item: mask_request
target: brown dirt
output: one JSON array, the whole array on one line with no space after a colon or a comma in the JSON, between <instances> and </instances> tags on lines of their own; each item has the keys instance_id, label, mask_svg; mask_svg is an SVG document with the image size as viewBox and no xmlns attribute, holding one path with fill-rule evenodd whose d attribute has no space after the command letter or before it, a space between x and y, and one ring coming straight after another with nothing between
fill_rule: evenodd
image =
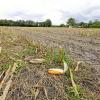
<instances>
[{"instance_id":1,"label":"brown dirt","mask_svg":"<svg viewBox=\"0 0 100 100\"><path fill-rule=\"evenodd\" d=\"M49 46L57 47L62 46L65 50L67 52L71 55L73 59L77 60L81 60L85 62L86 63L90 64L93 68L96 68L99 72L100 68L100 31L99 29L95 30L97 29L74 29L58 28L38 28L34 29L36 28L32 28L29 30L27 29L22 32L24 34L29 34L29 37L35 41L35 42L39 41L42 44ZM20 30L21 32L21 29Z\"/></svg>"},{"instance_id":2,"label":"brown dirt","mask_svg":"<svg viewBox=\"0 0 100 100\"><path fill-rule=\"evenodd\" d=\"M75 62L76 61L81 60L85 62L85 65L80 66L79 72L78 73L74 73L75 75L75 82L79 85L84 89L85 89L85 93L84 94L80 94L81 100L99 100L100 96L100 71L99 73L100 67L100 52L99 54L100 48L100 41L99 34L100 30L94 30L82 29L80 32L80 29L63 29L45 28L39 28L41 29L35 28L31 28L27 29L23 28L15 28L12 30L16 33L18 32L22 34L19 34L23 36L27 34L29 34L26 36L33 40L37 43L40 43L49 47L51 46L55 48L56 47L62 46L65 50L65 51L69 53ZM34 65L29 63L27 63L23 69L17 74L19 75L15 75L13 79L13 84L12 84L8 94L6 100L35 100L35 96L36 96L36 100L65 100L69 97L69 100L77 100L70 97L69 92L71 86L71 82L68 74L62 75L57 76L48 74L47 71L49 65L44 63L45 64L38 64ZM14 56L14 54L23 50L23 43L19 42L15 40L17 42L12 42L9 46L9 42L0 45L4 48L5 52L7 50L9 54L9 55ZM89 33L89 36L82 34L81 31ZM9 63L9 60L2 59L5 60L4 63ZM90 35L92 31L96 34ZM34 57L38 57L36 54ZM1 63L0 64L3 66ZM47 92L47 97L46 95ZM35 95L38 94L37 96Z\"/></svg>"}]
</instances>

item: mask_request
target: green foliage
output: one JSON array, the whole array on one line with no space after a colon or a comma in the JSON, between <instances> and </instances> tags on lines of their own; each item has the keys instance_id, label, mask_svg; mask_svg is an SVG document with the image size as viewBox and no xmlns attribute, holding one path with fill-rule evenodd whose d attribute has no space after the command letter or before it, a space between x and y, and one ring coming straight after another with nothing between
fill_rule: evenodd
<instances>
[{"instance_id":1,"label":"green foliage","mask_svg":"<svg viewBox=\"0 0 100 100\"><path fill-rule=\"evenodd\" d=\"M52 25L52 23L50 19L45 20L47 21L41 22L37 22L38 27L51 27Z\"/></svg>"},{"instance_id":2,"label":"green foliage","mask_svg":"<svg viewBox=\"0 0 100 100\"><path fill-rule=\"evenodd\" d=\"M67 22L68 25L71 26L75 26L76 25L76 21L75 18L69 18Z\"/></svg>"},{"instance_id":3,"label":"green foliage","mask_svg":"<svg viewBox=\"0 0 100 100\"><path fill-rule=\"evenodd\" d=\"M79 22L81 23L78 23L78 26L82 28L88 28L88 23L83 22Z\"/></svg>"},{"instance_id":4,"label":"green foliage","mask_svg":"<svg viewBox=\"0 0 100 100\"><path fill-rule=\"evenodd\" d=\"M52 23L50 19L45 20L47 21L41 22L35 22L31 20L25 20L27 21L23 20L19 20L15 21L11 20L5 20L7 19L3 20L0 20L0 26L22 26L35 27L48 27L52 26Z\"/></svg>"},{"instance_id":5,"label":"green foliage","mask_svg":"<svg viewBox=\"0 0 100 100\"><path fill-rule=\"evenodd\" d=\"M55 49L54 51L53 58L54 63L59 63L60 62L60 58L59 51Z\"/></svg>"},{"instance_id":6,"label":"green foliage","mask_svg":"<svg viewBox=\"0 0 100 100\"><path fill-rule=\"evenodd\" d=\"M50 19L47 19L44 23L46 27L48 27L52 26L52 23Z\"/></svg>"},{"instance_id":7,"label":"green foliage","mask_svg":"<svg viewBox=\"0 0 100 100\"><path fill-rule=\"evenodd\" d=\"M52 50L48 49L46 52L46 58L45 59L49 62L53 62L53 63L62 65L63 64L63 60L67 62L66 63L69 65L67 66L71 66L72 65L72 61L70 55L69 57L68 53L65 53L64 49L60 49L56 48Z\"/></svg>"},{"instance_id":8,"label":"green foliage","mask_svg":"<svg viewBox=\"0 0 100 100\"><path fill-rule=\"evenodd\" d=\"M30 56L34 55L35 51L35 48L30 46L27 47L22 51L15 55L17 55L17 56L22 58L28 55L32 55Z\"/></svg>"},{"instance_id":9,"label":"green foliage","mask_svg":"<svg viewBox=\"0 0 100 100\"><path fill-rule=\"evenodd\" d=\"M71 19L70 17L67 21L67 22L66 26L65 24L56 25L52 25L52 21L49 19L48 19L44 21L39 22L35 22L31 20L25 20L27 21L23 20L18 20L16 21L4 19L2 20L1 18L0 22L0 26L15 26L30 27L52 27L50 26L55 27L68 27L83 28L100 28L100 21L97 20L93 22L94 21L84 22L76 22L76 19L71 17Z\"/></svg>"},{"instance_id":10,"label":"green foliage","mask_svg":"<svg viewBox=\"0 0 100 100\"><path fill-rule=\"evenodd\" d=\"M1 72L9 68L10 64L8 63L4 64L0 67L0 72Z\"/></svg>"},{"instance_id":11,"label":"green foliage","mask_svg":"<svg viewBox=\"0 0 100 100\"><path fill-rule=\"evenodd\" d=\"M26 62L22 61L18 62L17 61L17 66L15 72L15 74L18 74L22 68L24 68L26 66Z\"/></svg>"},{"instance_id":12,"label":"green foliage","mask_svg":"<svg viewBox=\"0 0 100 100\"><path fill-rule=\"evenodd\" d=\"M96 21L92 23L89 27L92 28L100 28L100 21Z\"/></svg>"},{"instance_id":13,"label":"green foliage","mask_svg":"<svg viewBox=\"0 0 100 100\"><path fill-rule=\"evenodd\" d=\"M63 24L60 24L60 27L65 27L67 25Z\"/></svg>"},{"instance_id":14,"label":"green foliage","mask_svg":"<svg viewBox=\"0 0 100 100\"><path fill-rule=\"evenodd\" d=\"M82 22L78 23L78 27L79 26L82 28L100 28L100 21L97 21L97 20L93 22L91 21L87 22L89 23Z\"/></svg>"}]
</instances>

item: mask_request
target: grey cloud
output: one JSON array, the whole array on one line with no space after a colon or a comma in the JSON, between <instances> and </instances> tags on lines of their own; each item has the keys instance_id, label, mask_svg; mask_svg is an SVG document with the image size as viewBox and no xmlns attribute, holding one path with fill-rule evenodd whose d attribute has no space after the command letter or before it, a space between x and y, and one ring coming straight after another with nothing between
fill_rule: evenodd
<instances>
[{"instance_id":1,"label":"grey cloud","mask_svg":"<svg viewBox=\"0 0 100 100\"><path fill-rule=\"evenodd\" d=\"M88 14L92 14L90 13L97 11L95 10L100 10L100 6L95 6L91 7L86 7L88 8L84 10L83 13Z\"/></svg>"},{"instance_id":2,"label":"grey cloud","mask_svg":"<svg viewBox=\"0 0 100 100\"><path fill-rule=\"evenodd\" d=\"M39 20L39 21L43 20L43 16L45 15L41 14L26 14L25 12L17 11L18 12L8 14L8 16L12 18L19 17L22 19L27 20L32 20L36 21ZM19 20L19 19L18 18L18 20Z\"/></svg>"},{"instance_id":3,"label":"grey cloud","mask_svg":"<svg viewBox=\"0 0 100 100\"><path fill-rule=\"evenodd\" d=\"M62 14L62 18L60 19L64 21L62 22L66 22L68 18L73 17L78 21L88 21L88 18L79 13L74 14L69 12L61 11L60 11Z\"/></svg>"},{"instance_id":4,"label":"grey cloud","mask_svg":"<svg viewBox=\"0 0 100 100\"><path fill-rule=\"evenodd\" d=\"M88 7L85 9L81 10L81 12L77 13L70 13L70 10L69 12L67 11L68 12L60 10L60 13L62 13L62 18L60 19L64 21L62 22L68 21L66 20L70 17L72 17L76 18L77 21L83 21L87 22L91 20L97 20L95 19L100 20L100 6L95 6L93 7ZM98 14L97 12L98 10Z\"/></svg>"},{"instance_id":5,"label":"grey cloud","mask_svg":"<svg viewBox=\"0 0 100 100\"><path fill-rule=\"evenodd\" d=\"M97 20L95 19L100 20L100 6L94 6L92 7L87 7L83 9L79 12L77 13L74 12L72 13L69 11L58 10L57 12L59 12L63 15L62 16L60 19L62 23L66 22L69 17L73 17L76 18L77 21L80 22L78 21L83 21L87 22L91 20ZM44 18L45 14L34 14L34 11L33 14L28 14L23 11L17 11L14 13L9 13L8 16L12 19L16 17L19 17L25 20L30 20L39 21L43 21L43 16ZM59 17L58 15L57 17Z\"/></svg>"}]
</instances>

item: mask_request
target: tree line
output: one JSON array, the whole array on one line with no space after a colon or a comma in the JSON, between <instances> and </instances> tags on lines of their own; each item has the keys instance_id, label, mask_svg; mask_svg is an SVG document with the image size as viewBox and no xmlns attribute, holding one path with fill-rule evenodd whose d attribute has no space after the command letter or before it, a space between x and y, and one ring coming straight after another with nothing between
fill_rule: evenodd
<instances>
[{"instance_id":1,"label":"tree line","mask_svg":"<svg viewBox=\"0 0 100 100\"><path fill-rule=\"evenodd\" d=\"M48 27L52 26L52 23L50 19L48 19L42 22L35 22L31 20L25 20L27 21L23 20L19 20L15 21L11 20L4 19L6 20L0 20L0 26L18 26L31 27Z\"/></svg>"},{"instance_id":2,"label":"tree line","mask_svg":"<svg viewBox=\"0 0 100 100\"><path fill-rule=\"evenodd\" d=\"M24 27L22 26L27 27L68 27L83 28L100 28L100 21L96 20L94 21L90 21L86 23L87 22L77 22L75 18L69 18L66 23L67 24L53 25L52 26L52 21L49 19L46 20L42 22L37 22L30 20L25 20L27 21L23 20L16 20L18 21L10 20L6 20L8 19L2 20L1 18L0 22L0 26L20 26Z\"/></svg>"},{"instance_id":3,"label":"tree line","mask_svg":"<svg viewBox=\"0 0 100 100\"><path fill-rule=\"evenodd\" d=\"M76 18L69 18L67 22L67 26L70 27L74 27L87 28L100 28L100 21L98 20L92 21L86 22L88 23L84 22L78 22L74 19Z\"/></svg>"}]
</instances>

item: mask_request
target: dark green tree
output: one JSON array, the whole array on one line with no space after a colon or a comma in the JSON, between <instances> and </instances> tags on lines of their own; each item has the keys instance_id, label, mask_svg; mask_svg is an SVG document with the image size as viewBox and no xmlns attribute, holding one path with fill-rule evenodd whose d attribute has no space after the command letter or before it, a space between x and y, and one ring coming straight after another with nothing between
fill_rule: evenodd
<instances>
[{"instance_id":1,"label":"dark green tree","mask_svg":"<svg viewBox=\"0 0 100 100\"><path fill-rule=\"evenodd\" d=\"M71 26L75 26L76 25L76 21L75 18L69 18L67 22L68 25Z\"/></svg>"},{"instance_id":2,"label":"dark green tree","mask_svg":"<svg viewBox=\"0 0 100 100\"><path fill-rule=\"evenodd\" d=\"M30 20L26 20L28 21L25 21L25 26L27 26L31 27L35 26L35 22Z\"/></svg>"},{"instance_id":3,"label":"dark green tree","mask_svg":"<svg viewBox=\"0 0 100 100\"><path fill-rule=\"evenodd\" d=\"M45 23L45 27L49 27L52 26L52 21L49 19L48 19L43 23Z\"/></svg>"},{"instance_id":4,"label":"dark green tree","mask_svg":"<svg viewBox=\"0 0 100 100\"><path fill-rule=\"evenodd\" d=\"M93 22L90 26L90 28L100 28L100 21L97 20Z\"/></svg>"},{"instance_id":5,"label":"dark green tree","mask_svg":"<svg viewBox=\"0 0 100 100\"><path fill-rule=\"evenodd\" d=\"M60 24L60 27L65 27L65 24Z\"/></svg>"}]
</instances>

